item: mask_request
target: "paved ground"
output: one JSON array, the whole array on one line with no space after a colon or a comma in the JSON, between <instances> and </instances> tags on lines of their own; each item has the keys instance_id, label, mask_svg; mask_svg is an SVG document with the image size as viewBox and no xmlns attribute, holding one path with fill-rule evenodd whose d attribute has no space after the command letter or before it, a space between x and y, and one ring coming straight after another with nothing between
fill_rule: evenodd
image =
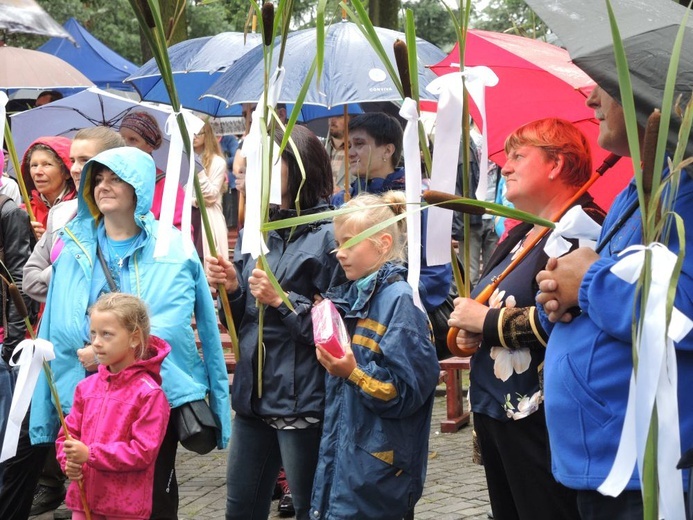
<instances>
[{"instance_id":1,"label":"paved ground","mask_svg":"<svg viewBox=\"0 0 693 520\"><path fill-rule=\"evenodd\" d=\"M455 434L444 434L439 431L440 420L445 417L445 396L436 397L430 438L428 472L424 493L415 510L415 520L448 520L471 519L484 520L489 509L485 480L482 467L471 463L471 429L468 425ZM204 456L196 455L181 448L177 463L180 488L180 519L204 519L218 520L224 518L226 489L225 484L226 451L216 451ZM270 519L280 518L276 510L277 502L273 502ZM44 514L33 519L38 520L52 520L52 515Z\"/></svg>"}]
</instances>

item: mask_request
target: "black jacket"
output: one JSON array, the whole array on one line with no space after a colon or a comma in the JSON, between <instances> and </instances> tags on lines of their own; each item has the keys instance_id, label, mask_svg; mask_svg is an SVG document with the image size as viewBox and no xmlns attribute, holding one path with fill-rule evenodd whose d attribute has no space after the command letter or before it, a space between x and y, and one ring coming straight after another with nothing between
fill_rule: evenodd
<instances>
[{"instance_id":1,"label":"black jacket","mask_svg":"<svg viewBox=\"0 0 693 520\"><path fill-rule=\"evenodd\" d=\"M4 203L0 212L0 226L2 226L2 234L4 249L4 267L0 267L0 271L5 278L12 279L20 290L22 289L23 273L23 268L29 257L35 243L35 239L30 224L28 214L17 206L14 201L10 200ZM2 307L7 321L7 328L4 332L4 341L2 345L2 356L4 360L8 361L15 347L25 338L26 328L23 318L12 300L3 281L3 294L4 299ZM30 313L30 319L34 319L36 315L32 312L35 306L30 298L22 293L26 306Z\"/></svg>"},{"instance_id":2,"label":"black jacket","mask_svg":"<svg viewBox=\"0 0 693 520\"><path fill-rule=\"evenodd\" d=\"M230 296L234 322L238 330L241 358L237 363L232 388L232 407L236 412L246 416L275 417L322 417L324 406L324 385L325 371L316 359L312 327L311 310L314 296L325 293L330 286L343 283L346 279L333 251L337 247L330 218L290 230L284 229L268 233L267 244L269 251L266 257L270 267L295 309L295 314L283 303L277 308L266 306L263 333L265 358L263 370L263 394L260 400L257 396L257 384L258 310L255 299L247 289L247 281L257 262L249 255L241 255L242 233L236 247L235 262L240 284L239 290ZM329 210L330 206L322 205L301 213L304 215ZM284 218L295 216L295 212L283 211L274 217Z\"/></svg>"}]
</instances>

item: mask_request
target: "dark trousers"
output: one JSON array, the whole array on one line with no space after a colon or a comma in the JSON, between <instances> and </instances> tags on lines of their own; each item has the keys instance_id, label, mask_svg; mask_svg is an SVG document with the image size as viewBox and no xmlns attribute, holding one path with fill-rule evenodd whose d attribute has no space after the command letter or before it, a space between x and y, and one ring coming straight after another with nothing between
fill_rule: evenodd
<instances>
[{"instance_id":1,"label":"dark trousers","mask_svg":"<svg viewBox=\"0 0 693 520\"><path fill-rule=\"evenodd\" d=\"M177 520L179 499L178 486L175 470L175 466L178 442L176 430L171 418L169 420L167 430L157 458L155 462L154 482L153 491L153 507L150 520Z\"/></svg>"},{"instance_id":2,"label":"dark trousers","mask_svg":"<svg viewBox=\"0 0 693 520\"><path fill-rule=\"evenodd\" d=\"M566 519L575 520L579 518L577 507L576 492L561 485L552 477L546 426L543 405L538 411L522 419L502 422L480 413L474 414L474 426L479 442L483 459L490 501L495 520L559 520Z\"/></svg>"},{"instance_id":3,"label":"dark trousers","mask_svg":"<svg viewBox=\"0 0 693 520\"><path fill-rule=\"evenodd\" d=\"M50 450L50 445L31 446L29 435L29 419L30 413L27 413L21 428L16 456L6 461L2 487L0 491L0 519L7 520L25 520L29 517L35 489L48 454Z\"/></svg>"},{"instance_id":4,"label":"dark trousers","mask_svg":"<svg viewBox=\"0 0 693 520\"><path fill-rule=\"evenodd\" d=\"M624 491L617 497L605 496L595 490L582 490L577 492L577 500L580 516L584 520L627 520L643 518L643 503L640 491Z\"/></svg>"}]
</instances>

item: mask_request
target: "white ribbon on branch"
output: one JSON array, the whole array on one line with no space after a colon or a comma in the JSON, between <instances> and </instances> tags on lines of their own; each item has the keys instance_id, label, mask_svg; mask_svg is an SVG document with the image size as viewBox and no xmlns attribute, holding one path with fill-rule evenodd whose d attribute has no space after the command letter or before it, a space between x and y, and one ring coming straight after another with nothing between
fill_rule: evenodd
<instances>
[{"instance_id":1,"label":"white ribbon on branch","mask_svg":"<svg viewBox=\"0 0 693 520\"><path fill-rule=\"evenodd\" d=\"M612 273L629 283L636 283L640 277L646 254L651 254L651 279L648 296L640 318L644 320L635 345L638 358L637 369L631 374L628 399L620 442L614 462L609 474L598 489L603 495L618 496L625 488L632 475L636 461L642 487L643 464L647 439L655 403L657 407L657 463L660 518L685 518L685 511L681 470L675 469L680 457L680 433L679 426L676 351L673 343L679 341L693 328L693 322L676 308L672 309L671 320L667 327L666 312L667 296L677 256L660 243L654 243L646 247L641 245L629 247L621 253L621 260L611 268Z\"/></svg>"},{"instance_id":2,"label":"white ribbon on branch","mask_svg":"<svg viewBox=\"0 0 693 520\"><path fill-rule=\"evenodd\" d=\"M545 243L544 252L550 257L559 257L568 252L572 247L568 239L579 239L579 247L589 247L594 250L602 227L597 223L583 210L581 206L572 206L557 223L555 227L549 235Z\"/></svg>"},{"instance_id":3,"label":"white ribbon on branch","mask_svg":"<svg viewBox=\"0 0 693 520\"><path fill-rule=\"evenodd\" d=\"M462 77L464 76L467 90L477 106L484 122L483 140L479 184L476 194L481 193L477 198L484 200L486 196L488 161L487 130L485 107L485 87L498 84L498 78L492 70L483 66L466 68L463 73L450 73L435 79L427 87L428 91L439 96L435 127L435 141L430 189L454 194L457 175L457 168L462 130L462 119L464 98ZM450 262L450 247L453 212L436 207L430 207L427 224L426 255L428 265L442 265ZM469 150L464 150L465 156Z\"/></svg>"},{"instance_id":4,"label":"white ribbon on branch","mask_svg":"<svg viewBox=\"0 0 693 520\"><path fill-rule=\"evenodd\" d=\"M188 254L192 252L194 245L190 234L191 226L191 210L194 176L194 155L192 147L193 137L204 127L204 122L186 109L181 109L188 135L183 136L176 119L178 113L172 113L168 116L165 126L165 133L170 136L170 144L168 154L157 239L154 252L154 258L162 257L168 254L172 234L174 216L181 170L181 163L184 151L184 138L188 141L190 146L188 183L185 192L181 228L184 247Z\"/></svg>"},{"instance_id":5,"label":"white ribbon on branch","mask_svg":"<svg viewBox=\"0 0 693 520\"><path fill-rule=\"evenodd\" d=\"M246 210L241 253L250 254L255 259L269 251L262 235L261 229L262 219L261 211L262 201L262 180L263 148L269 146L275 146L275 152L278 151L273 136L263 135L261 119L264 113L264 101L261 97L252 116L252 122L248 135L244 140L242 151L247 160L246 167ZM273 153L273 162L271 175L270 196L270 202L280 203L281 175L281 162L277 153ZM269 106L275 107L280 94L284 78L285 68L279 67L270 79L270 83L267 97Z\"/></svg>"},{"instance_id":6,"label":"white ribbon on branch","mask_svg":"<svg viewBox=\"0 0 693 520\"><path fill-rule=\"evenodd\" d=\"M419 116L416 102L410 98L405 98L399 113L407 121L403 137L403 151L405 166L405 194L408 208L412 208L414 204L421 204L421 165L418 129ZM408 268L408 282L411 286L415 305L425 312L419 293L419 284L421 261L421 216L418 211L414 212L408 209L406 218L407 226Z\"/></svg>"},{"instance_id":7,"label":"white ribbon on branch","mask_svg":"<svg viewBox=\"0 0 693 520\"><path fill-rule=\"evenodd\" d=\"M16 455L18 441L22 423L30 405L33 393L40 373L42 369L43 360L50 361L55 358L52 342L42 339L25 339L18 344L10 361L10 366L20 366L11 404L4 438L0 455L0 463ZM18 354L19 358L15 364L14 359Z\"/></svg>"}]
</instances>

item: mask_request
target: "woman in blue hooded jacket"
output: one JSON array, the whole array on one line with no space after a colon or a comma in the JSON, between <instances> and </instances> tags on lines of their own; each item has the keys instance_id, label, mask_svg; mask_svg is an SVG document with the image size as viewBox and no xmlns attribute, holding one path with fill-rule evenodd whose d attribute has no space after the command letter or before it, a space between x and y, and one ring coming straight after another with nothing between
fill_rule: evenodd
<instances>
[{"instance_id":1,"label":"woman in blue hooded jacket","mask_svg":"<svg viewBox=\"0 0 693 520\"><path fill-rule=\"evenodd\" d=\"M221 429L217 440L218 449L225 447L230 436L230 408L227 376L213 301L204 276L204 270L194 250L185 248L178 232L174 230L168 255L153 258L158 226L150 210L154 190L155 166L151 156L137 149L124 147L103 151L85 165L80 186L77 216L59 232L64 244L63 250L55 262L39 336L53 342L56 357L51 364L63 411L69 414L76 384L89 374L77 356L80 349L83 359L89 359L88 309L103 293L115 290L135 294L146 302L150 311L152 333L170 343L172 351L162 365L162 387L173 409L188 402L209 398L209 405ZM177 518L178 499L174 468L178 434L170 422L157 462L155 477L153 518ZM32 445L55 442L59 424L45 377L41 374L32 400L30 434ZM203 361L197 350L191 322L194 313L202 344ZM107 269L116 287L112 287L105 273ZM103 264L97 257L97 247L103 256Z\"/></svg>"}]
</instances>

